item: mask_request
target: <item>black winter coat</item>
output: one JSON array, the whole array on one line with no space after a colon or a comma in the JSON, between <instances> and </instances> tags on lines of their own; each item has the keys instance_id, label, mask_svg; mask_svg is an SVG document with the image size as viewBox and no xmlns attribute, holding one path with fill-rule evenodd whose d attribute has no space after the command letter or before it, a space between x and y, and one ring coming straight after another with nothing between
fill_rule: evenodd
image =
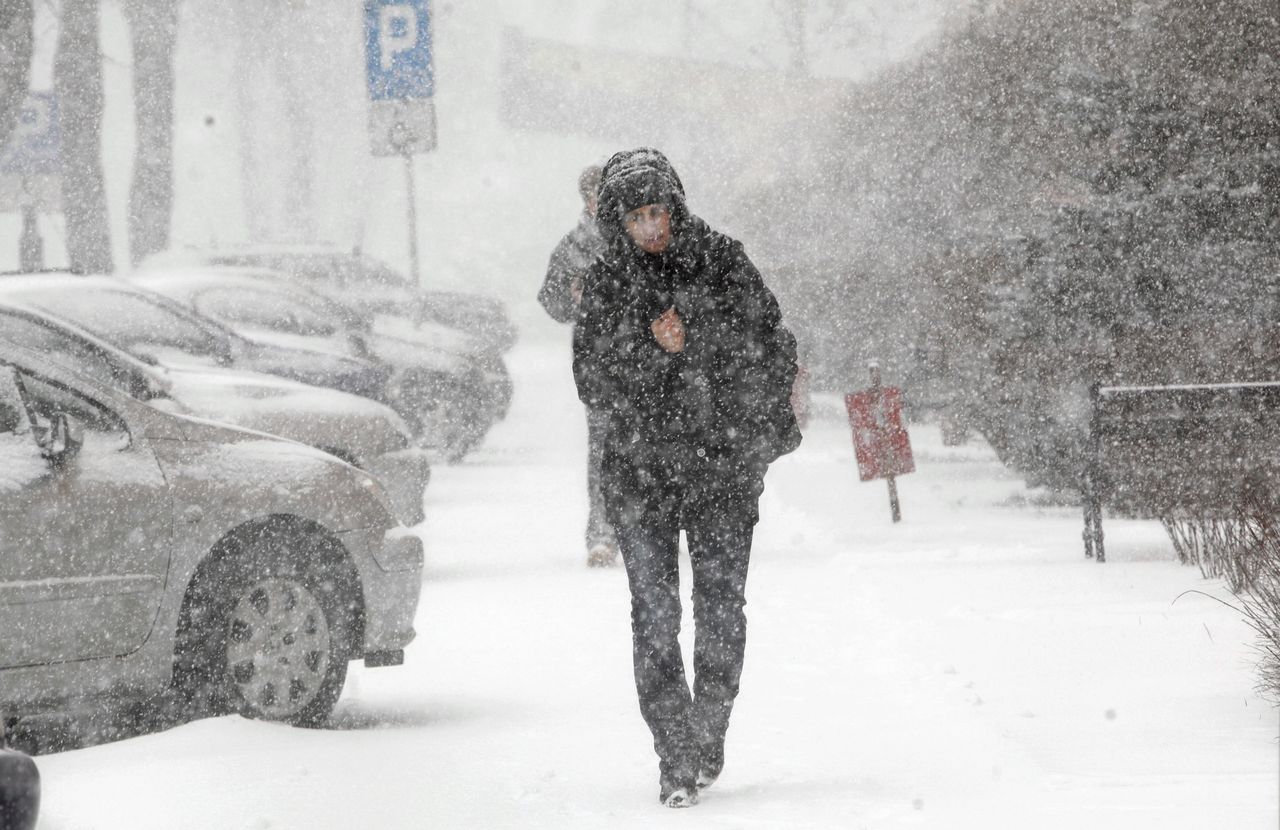
<instances>
[{"instance_id":1,"label":"black winter coat","mask_svg":"<svg viewBox=\"0 0 1280 830\"><path fill-rule=\"evenodd\" d=\"M646 254L619 236L589 272L574 338L574 369L580 397L589 406L611 413L603 465L607 517L617 527L672 518L689 522L713 510L753 524L758 518L756 505L766 465L799 445L800 436L790 403L790 391L797 370L795 339L782 324L779 306L739 242L714 231L696 217L684 215L668 249L659 255ZM685 350L669 354L655 341L650 323L673 305L685 326Z\"/></svg>"},{"instance_id":2,"label":"black winter coat","mask_svg":"<svg viewBox=\"0 0 1280 830\"><path fill-rule=\"evenodd\" d=\"M577 226L562 238L551 255L545 277L537 296L539 302L551 317L558 322L571 322L576 318L577 308L572 295L572 285L575 280L585 282L586 274L593 260L603 252L604 244L590 215L584 212Z\"/></svg>"}]
</instances>

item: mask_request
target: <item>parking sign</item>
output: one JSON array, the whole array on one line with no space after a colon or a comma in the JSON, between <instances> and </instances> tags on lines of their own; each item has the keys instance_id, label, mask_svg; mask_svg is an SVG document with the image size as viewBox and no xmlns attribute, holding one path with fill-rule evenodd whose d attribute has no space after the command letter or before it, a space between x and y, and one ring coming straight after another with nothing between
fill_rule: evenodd
<instances>
[{"instance_id":1,"label":"parking sign","mask_svg":"<svg viewBox=\"0 0 1280 830\"><path fill-rule=\"evenodd\" d=\"M0 149L0 211L16 210L25 207L48 211L58 210L61 201L62 150L58 99L50 92L30 92L22 105L17 121L6 143Z\"/></svg>"},{"instance_id":2,"label":"parking sign","mask_svg":"<svg viewBox=\"0 0 1280 830\"><path fill-rule=\"evenodd\" d=\"M52 93L40 92L30 92L24 101L12 132L0 155L0 172L24 175L36 175L57 173L61 165L59 113L56 97Z\"/></svg>"},{"instance_id":3,"label":"parking sign","mask_svg":"<svg viewBox=\"0 0 1280 830\"><path fill-rule=\"evenodd\" d=\"M365 0L366 79L370 103L369 125L372 149L375 155L404 155L433 149L435 145L434 82L431 58L432 38L428 0Z\"/></svg>"}]
</instances>

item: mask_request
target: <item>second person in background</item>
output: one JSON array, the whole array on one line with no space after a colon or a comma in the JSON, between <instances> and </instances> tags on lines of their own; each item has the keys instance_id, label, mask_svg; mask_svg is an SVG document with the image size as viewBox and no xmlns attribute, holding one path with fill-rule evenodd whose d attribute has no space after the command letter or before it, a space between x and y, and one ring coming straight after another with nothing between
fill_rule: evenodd
<instances>
[{"instance_id":1,"label":"second person in background","mask_svg":"<svg viewBox=\"0 0 1280 830\"><path fill-rule=\"evenodd\" d=\"M556 322L573 322L577 317L583 291L583 282L592 263L604 250L596 225L597 195L601 171L600 165L590 165L581 172L577 187L583 202L583 209L577 226L563 237L551 255L544 281L538 293L538 301ZM607 415L587 405L588 443L587 481L589 508L585 536L588 567L617 566L618 550L613 530L605 517L600 472Z\"/></svg>"}]
</instances>

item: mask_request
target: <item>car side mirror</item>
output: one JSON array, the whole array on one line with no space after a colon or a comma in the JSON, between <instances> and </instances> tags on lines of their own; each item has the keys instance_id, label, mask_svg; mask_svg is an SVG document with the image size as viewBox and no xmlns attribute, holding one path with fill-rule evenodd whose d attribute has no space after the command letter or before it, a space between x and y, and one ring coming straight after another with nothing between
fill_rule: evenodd
<instances>
[{"instance_id":1,"label":"car side mirror","mask_svg":"<svg viewBox=\"0 0 1280 830\"><path fill-rule=\"evenodd\" d=\"M151 386L143 375L130 373L127 378L127 382L130 396L136 400L143 401L149 400L153 397Z\"/></svg>"},{"instance_id":2,"label":"car side mirror","mask_svg":"<svg viewBox=\"0 0 1280 830\"><path fill-rule=\"evenodd\" d=\"M39 443L44 457L53 467L62 467L77 455L83 444L83 433L80 425L66 413L58 412L53 417L49 427L40 438Z\"/></svg>"},{"instance_id":3,"label":"car side mirror","mask_svg":"<svg viewBox=\"0 0 1280 830\"><path fill-rule=\"evenodd\" d=\"M127 380L130 396L136 400L146 402L169 397L168 392L163 383L141 373L130 373Z\"/></svg>"},{"instance_id":4,"label":"car side mirror","mask_svg":"<svg viewBox=\"0 0 1280 830\"><path fill-rule=\"evenodd\" d=\"M0 433L18 432L21 428L23 424L18 408L0 400Z\"/></svg>"}]
</instances>

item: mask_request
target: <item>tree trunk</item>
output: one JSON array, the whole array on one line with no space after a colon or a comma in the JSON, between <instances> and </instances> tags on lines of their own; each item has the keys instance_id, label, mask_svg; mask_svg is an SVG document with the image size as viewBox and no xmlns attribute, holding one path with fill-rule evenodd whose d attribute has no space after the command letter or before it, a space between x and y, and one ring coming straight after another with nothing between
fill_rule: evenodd
<instances>
[{"instance_id":1,"label":"tree trunk","mask_svg":"<svg viewBox=\"0 0 1280 830\"><path fill-rule=\"evenodd\" d=\"M313 192L314 175L312 139L314 127L310 112L308 94L301 81L304 76L304 56L301 60L294 50L293 55L287 50L276 50L274 65L277 79L284 93L286 105L285 112L288 143L288 177L286 181L282 215L289 217L289 224L283 234L289 241L314 242L316 225ZM288 36L282 19L276 23L281 31L281 43Z\"/></svg>"},{"instance_id":2,"label":"tree trunk","mask_svg":"<svg viewBox=\"0 0 1280 830\"><path fill-rule=\"evenodd\" d=\"M0 0L0 147L4 146L16 122L17 115L27 92L33 42L33 8L31 0Z\"/></svg>"},{"instance_id":3,"label":"tree trunk","mask_svg":"<svg viewBox=\"0 0 1280 830\"><path fill-rule=\"evenodd\" d=\"M249 240L257 242L270 236L270 210L260 182L260 171L265 165L265 153L261 152L256 139L256 117L257 113L252 86L256 76L258 59L269 47L270 40L263 35L263 27L254 23L256 19L254 13L259 4L250 0L240 0L233 7L235 49L233 57L232 76L235 80L234 120L238 135L238 151L242 208ZM265 13L268 21L276 18L276 10L272 8Z\"/></svg>"},{"instance_id":4,"label":"tree trunk","mask_svg":"<svg viewBox=\"0 0 1280 830\"><path fill-rule=\"evenodd\" d=\"M175 0L129 0L124 7L130 27L133 57L133 90L136 133L134 162L128 209L128 227L131 262L136 265L149 255L166 249L169 244L174 196L173 191L174 80L173 57L177 31L177 5Z\"/></svg>"},{"instance_id":5,"label":"tree trunk","mask_svg":"<svg viewBox=\"0 0 1280 830\"><path fill-rule=\"evenodd\" d=\"M63 0L58 44L54 70L55 90L60 102L63 157L62 197L66 228L66 244L69 269L75 273L109 273L114 270L101 155L101 141L104 100L101 53L99 39L99 10L97 0Z\"/></svg>"},{"instance_id":6,"label":"tree trunk","mask_svg":"<svg viewBox=\"0 0 1280 830\"><path fill-rule=\"evenodd\" d=\"M809 67L807 37L807 4L805 0L775 0L775 6L778 10L784 35L790 53L789 72L799 76L809 76Z\"/></svg>"}]
</instances>

